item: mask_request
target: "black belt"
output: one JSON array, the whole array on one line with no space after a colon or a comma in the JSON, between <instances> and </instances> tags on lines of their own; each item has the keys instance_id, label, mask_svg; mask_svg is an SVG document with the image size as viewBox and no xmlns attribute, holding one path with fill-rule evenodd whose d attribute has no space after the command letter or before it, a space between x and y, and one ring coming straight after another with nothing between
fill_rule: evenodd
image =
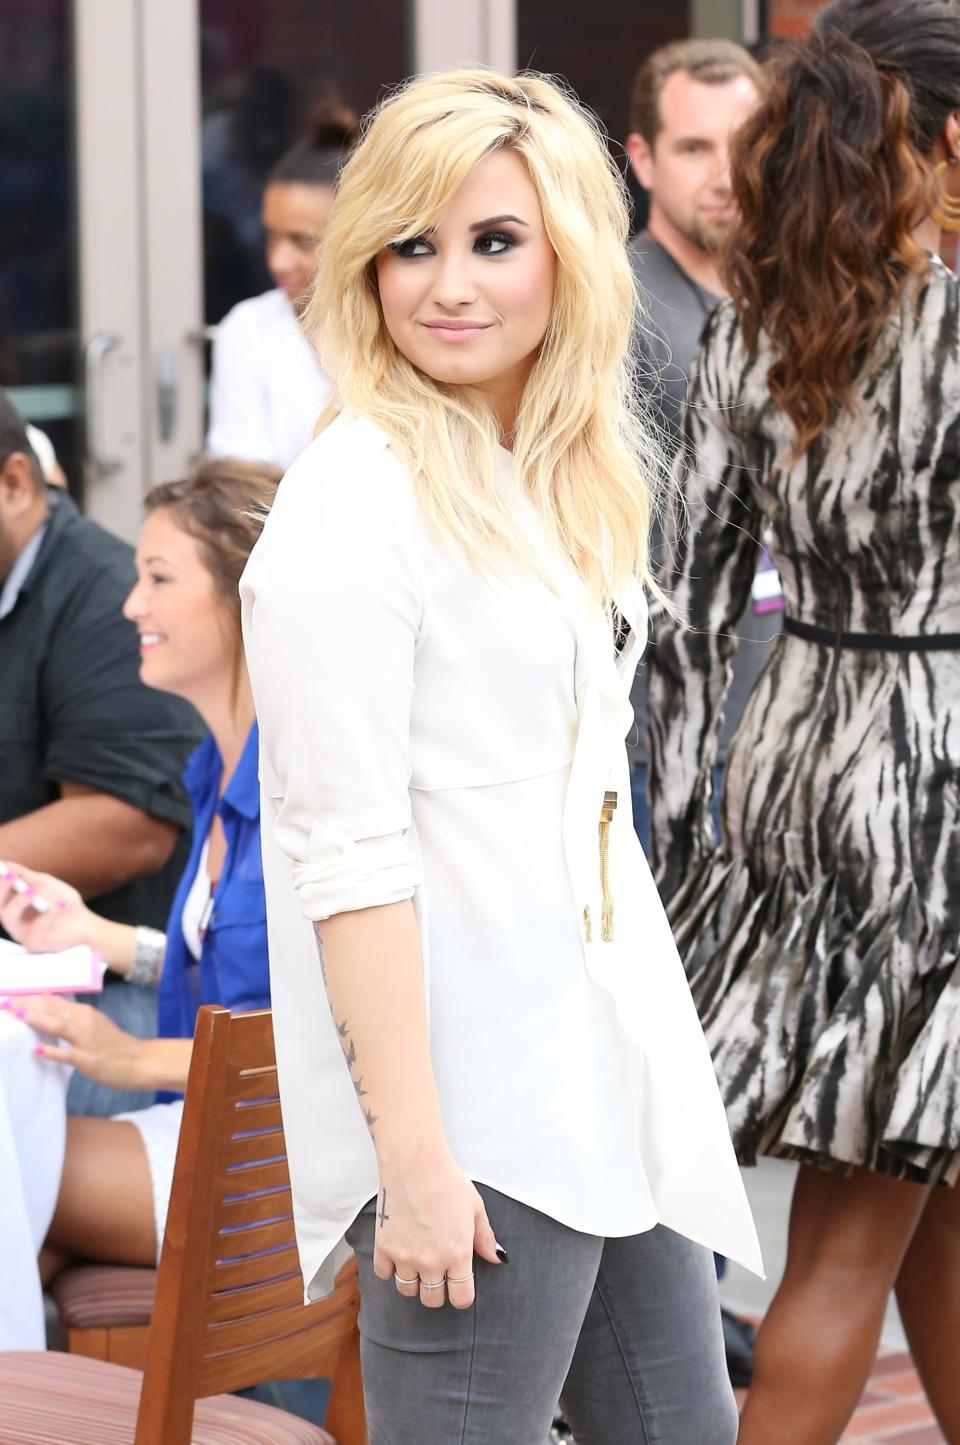
<instances>
[{"instance_id":1,"label":"black belt","mask_svg":"<svg viewBox=\"0 0 960 1445\"><path fill-rule=\"evenodd\" d=\"M783 631L798 638L833 648L903 652L953 650L960 650L960 633L933 633L914 635L879 634L837 631L819 627L785 616L783 620Z\"/></svg>"}]
</instances>

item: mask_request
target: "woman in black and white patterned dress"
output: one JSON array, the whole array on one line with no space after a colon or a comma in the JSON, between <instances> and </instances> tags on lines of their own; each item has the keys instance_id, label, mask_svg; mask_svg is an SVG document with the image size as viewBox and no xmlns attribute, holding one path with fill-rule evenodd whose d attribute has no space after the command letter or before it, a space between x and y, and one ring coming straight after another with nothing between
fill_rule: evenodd
<instances>
[{"instance_id":1,"label":"woman in black and white patterned dress","mask_svg":"<svg viewBox=\"0 0 960 1445\"><path fill-rule=\"evenodd\" d=\"M955 1352L960 1332L960 618L960 283L934 256L942 224L960 226L960 2L912 0L906 24L900 0L838 0L821 15L814 38L776 61L769 95L743 135L733 181L743 218L730 268L731 301L718 308L705 335L686 420L685 526L677 526L668 582L690 629L663 627L647 661L654 862L715 1060L741 1162L766 1154L799 1160L786 1275L761 1330L740 1445L824 1445L839 1438L869 1374L890 1289L895 1287L914 1356L947 1439L960 1442ZM709 822L710 778L737 620L747 606L761 532L771 531L788 617L728 753L718 848Z\"/></svg>"}]
</instances>

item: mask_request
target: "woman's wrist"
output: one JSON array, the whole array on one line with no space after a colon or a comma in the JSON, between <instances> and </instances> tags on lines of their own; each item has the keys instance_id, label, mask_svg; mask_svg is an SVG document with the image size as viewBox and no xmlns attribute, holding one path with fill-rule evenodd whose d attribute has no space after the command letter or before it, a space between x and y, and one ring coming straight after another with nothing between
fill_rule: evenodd
<instances>
[{"instance_id":1,"label":"woman's wrist","mask_svg":"<svg viewBox=\"0 0 960 1445\"><path fill-rule=\"evenodd\" d=\"M137 930L134 926L115 922L91 913L85 940L111 970L124 977L129 974L135 958Z\"/></svg>"},{"instance_id":2,"label":"woman's wrist","mask_svg":"<svg viewBox=\"0 0 960 1445\"><path fill-rule=\"evenodd\" d=\"M413 1135L408 1129L393 1130L382 1128L379 1119L374 1128L374 1139L380 1179L388 1184L392 1178L413 1172L429 1174L441 1172L455 1162L443 1129Z\"/></svg>"},{"instance_id":3,"label":"woman's wrist","mask_svg":"<svg viewBox=\"0 0 960 1445\"><path fill-rule=\"evenodd\" d=\"M193 1041L186 1039L155 1038L137 1041L139 1046L135 1052L135 1067L137 1082L133 1087L149 1091L166 1090L173 1092L183 1092L186 1087Z\"/></svg>"}]
</instances>

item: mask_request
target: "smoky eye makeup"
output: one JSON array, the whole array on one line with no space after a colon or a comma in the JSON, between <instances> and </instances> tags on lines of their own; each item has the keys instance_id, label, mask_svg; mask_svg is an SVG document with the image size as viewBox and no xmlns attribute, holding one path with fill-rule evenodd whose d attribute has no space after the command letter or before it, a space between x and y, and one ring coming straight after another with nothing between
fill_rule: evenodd
<instances>
[{"instance_id":1,"label":"smoky eye makeup","mask_svg":"<svg viewBox=\"0 0 960 1445\"><path fill-rule=\"evenodd\" d=\"M512 231L497 227L473 236L472 248L477 254L485 256L504 255L521 243L521 237ZM414 259L433 254L435 247L425 234L387 243L386 250L393 254L405 259Z\"/></svg>"},{"instance_id":2,"label":"smoky eye makeup","mask_svg":"<svg viewBox=\"0 0 960 1445\"><path fill-rule=\"evenodd\" d=\"M521 238L511 231L500 229L492 229L481 234L475 238L473 249L480 254L491 256L504 254L511 250L521 243Z\"/></svg>"},{"instance_id":3,"label":"smoky eye makeup","mask_svg":"<svg viewBox=\"0 0 960 1445\"><path fill-rule=\"evenodd\" d=\"M418 235L400 240L388 242L385 248L389 252L402 258L410 259L425 255L431 254L433 248L427 237L423 235Z\"/></svg>"}]
</instances>

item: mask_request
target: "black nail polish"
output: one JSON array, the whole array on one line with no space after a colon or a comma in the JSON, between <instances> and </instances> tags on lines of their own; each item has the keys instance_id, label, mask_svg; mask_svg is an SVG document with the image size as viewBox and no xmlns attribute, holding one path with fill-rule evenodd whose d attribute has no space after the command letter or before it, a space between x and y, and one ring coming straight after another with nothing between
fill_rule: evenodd
<instances>
[{"instance_id":1,"label":"black nail polish","mask_svg":"<svg viewBox=\"0 0 960 1445\"><path fill-rule=\"evenodd\" d=\"M502 1263L509 1263L509 1256L506 1250L501 1245L497 1244L495 1247L495 1252L499 1261Z\"/></svg>"}]
</instances>

